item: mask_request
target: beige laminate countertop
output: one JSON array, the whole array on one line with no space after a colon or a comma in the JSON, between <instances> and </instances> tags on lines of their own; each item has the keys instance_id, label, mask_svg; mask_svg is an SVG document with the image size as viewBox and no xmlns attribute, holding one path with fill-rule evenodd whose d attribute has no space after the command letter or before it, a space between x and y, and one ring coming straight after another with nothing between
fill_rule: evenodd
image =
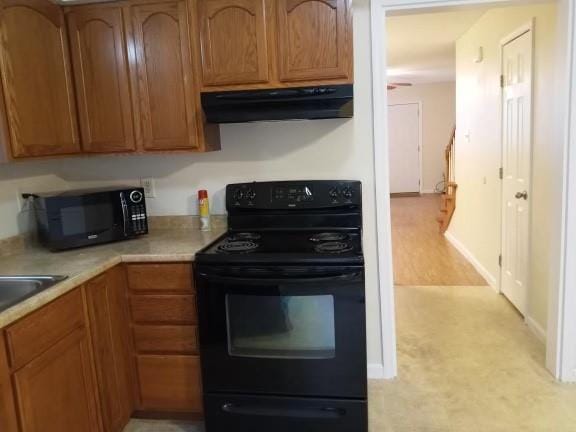
<instances>
[{"instance_id":1,"label":"beige laminate countertop","mask_svg":"<svg viewBox=\"0 0 576 432\"><path fill-rule=\"evenodd\" d=\"M213 229L210 233L191 229L158 229L143 237L127 241L55 253L39 248L30 248L21 253L0 258L0 275L68 275L67 279L0 313L0 329L41 307L107 270L122 262L172 262L193 261L195 253L224 233L224 229Z\"/></svg>"}]
</instances>

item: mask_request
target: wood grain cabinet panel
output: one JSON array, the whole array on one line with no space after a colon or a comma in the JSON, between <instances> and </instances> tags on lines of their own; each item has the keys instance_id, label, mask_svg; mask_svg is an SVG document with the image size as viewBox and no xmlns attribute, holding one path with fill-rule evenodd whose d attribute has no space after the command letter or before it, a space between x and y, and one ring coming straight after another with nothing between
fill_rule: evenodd
<instances>
[{"instance_id":1,"label":"wood grain cabinet panel","mask_svg":"<svg viewBox=\"0 0 576 432\"><path fill-rule=\"evenodd\" d=\"M157 264L151 263L149 264L129 264L127 270L130 289L136 292L156 291L163 292L173 291L194 292L192 265L191 263L159 263Z\"/></svg>"},{"instance_id":2,"label":"wood grain cabinet panel","mask_svg":"<svg viewBox=\"0 0 576 432\"><path fill-rule=\"evenodd\" d=\"M103 423L105 432L113 432L122 431L124 427L129 421L134 405L132 389L134 384L131 375L133 368L131 354L127 297L127 285L125 273L123 266L118 266L92 280L85 285L89 316L91 337L92 341Z\"/></svg>"},{"instance_id":3,"label":"wood grain cabinet panel","mask_svg":"<svg viewBox=\"0 0 576 432\"><path fill-rule=\"evenodd\" d=\"M71 44L71 48L78 99L83 150L90 153L115 152L123 152L135 150L133 118L125 37L123 27L122 9L118 7L102 7L100 8L80 8L69 13L67 17Z\"/></svg>"},{"instance_id":4,"label":"wood grain cabinet panel","mask_svg":"<svg viewBox=\"0 0 576 432\"><path fill-rule=\"evenodd\" d=\"M100 432L101 428L98 412L97 392L93 375L93 367L88 337L84 329L77 329L14 374L14 380L20 414L22 432L60 432L67 431Z\"/></svg>"},{"instance_id":5,"label":"wood grain cabinet panel","mask_svg":"<svg viewBox=\"0 0 576 432\"><path fill-rule=\"evenodd\" d=\"M191 57L191 41L189 32L187 3L182 1L134 5L131 9L136 67L143 148L150 150L199 149L196 110L198 96L195 92L194 79Z\"/></svg>"},{"instance_id":6,"label":"wood grain cabinet panel","mask_svg":"<svg viewBox=\"0 0 576 432\"><path fill-rule=\"evenodd\" d=\"M137 360L141 394L139 410L146 411L199 413L203 412L200 366L200 361L198 357L192 356L139 355Z\"/></svg>"},{"instance_id":7,"label":"wood grain cabinet panel","mask_svg":"<svg viewBox=\"0 0 576 432\"><path fill-rule=\"evenodd\" d=\"M130 301L132 318L134 322L154 324L162 323L169 324L197 324L196 295L139 295L137 296L131 296Z\"/></svg>"},{"instance_id":8,"label":"wood grain cabinet panel","mask_svg":"<svg viewBox=\"0 0 576 432\"><path fill-rule=\"evenodd\" d=\"M9 371L8 361L4 339L4 334L0 331L0 431L5 432L18 432L18 423L16 409L14 401L14 393L12 387Z\"/></svg>"},{"instance_id":9,"label":"wood grain cabinet panel","mask_svg":"<svg viewBox=\"0 0 576 432\"><path fill-rule=\"evenodd\" d=\"M265 0L204 0L199 2L199 14L200 34L202 49L202 68L204 85L220 85L231 84L260 83L268 81L269 77L268 62L268 42L265 7Z\"/></svg>"},{"instance_id":10,"label":"wood grain cabinet panel","mask_svg":"<svg viewBox=\"0 0 576 432\"><path fill-rule=\"evenodd\" d=\"M155 353L198 354L198 331L197 326L179 325L136 325L133 327L135 348L138 353Z\"/></svg>"},{"instance_id":11,"label":"wood grain cabinet panel","mask_svg":"<svg viewBox=\"0 0 576 432\"><path fill-rule=\"evenodd\" d=\"M25 317L6 329L6 336L12 368L18 368L31 361L75 329L84 327L85 323L82 291L76 289Z\"/></svg>"},{"instance_id":12,"label":"wood grain cabinet panel","mask_svg":"<svg viewBox=\"0 0 576 432\"><path fill-rule=\"evenodd\" d=\"M71 154L81 151L77 128L76 105L71 73L66 25L61 7L46 0L4 0L0 5L0 50L0 65L10 136L12 157L17 158Z\"/></svg>"},{"instance_id":13,"label":"wood grain cabinet panel","mask_svg":"<svg viewBox=\"0 0 576 432\"><path fill-rule=\"evenodd\" d=\"M277 0L277 28L278 44L277 55L280 81L320 80L350 78L351 50L351 36L349 32L349 11L348 0Z\"/></svg>"}]
</instances>

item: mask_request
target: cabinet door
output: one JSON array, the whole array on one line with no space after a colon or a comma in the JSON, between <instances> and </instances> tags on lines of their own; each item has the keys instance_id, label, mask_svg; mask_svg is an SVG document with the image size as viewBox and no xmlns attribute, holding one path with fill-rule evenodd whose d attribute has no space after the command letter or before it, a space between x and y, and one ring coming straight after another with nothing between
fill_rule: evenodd
<instances>
[{"instance_id":1,"label":"cabinet door","mask_svg":"<svg viewBox=\"0 0 576 432\"><path fill-rule=\"evenodd\" d=\"M17 432L18 428L17 417L14 402L14 395L10 379L7 354L4 339L4 334L0 331L0 431L5 432Z\"/></svg>"},{"instance_id":2,"label":"cabinet door","mask_svg":"<svg viewBox=\"0 0 576 432\"><path fill-rule=\"evenodd\" d=\"M351 50L350 45L348 0L277 0L278 51L277 55L280 81L286 81L338 79L350 78Z\"/></svg>"},{"instance_id":3,"label":"cabinet door","mask_svg":"<svg viewBox=\"0 0 576 432\"><path fill-rule=\"evenodd\" d=\"M131 8L138 85L138 95L141 117L142 140L144 149L151 150L189 149L198 147L196 120L196 99L191 54L187 7L184 1L136 5Z\"/></svg>"},{"instance_id":4,"label":"cabinet door","mask_svg":"<svg viewBox=\"0 0 576 432\"><path fill-rule=\"evenodd\" d=\"M80 151L77 124L75 101L70 68L65 21L60 7L46 0L3 0L0 18L1 44L0 64L10 133L12 156L16 158L76 153Z\"/></svg>"},{"instance_id":5,"label":"cabinet door","mask_svg":"<svg viewBox=\"0 0 576 432\"><path fill-rule=\"evenodd\" d=\"M265 0L203 0L199 5L200 34L202 49L202 68L204 85L214 85L256 83L268 81L268 65L267 30L265 10Z\"/></svg>"},{"instance_id":6,"label":"cabinet door","mask_svg":"<svg viewBox=\"0 0 576 432\"><path fill-rule=\"evenodd\" d=\"M122 9L118 7L102 7L76 10L68 14L68 22L75 79L77 88L83 151L88 152L107 152L130 151L135 149L128 66L126 52L126 45L123 27Z\"/></svg>"},{"instance_id":7,"label":"cabinet door","mask_svg":"<svg viewBox=\"0 0 576 432\"><path fill-rule=\"evenodd\" d=\"M84 329L77 329L14 374L14 379L20 413L22 432L56 432L69 431L100 432L100 425L97 408L97 391L94 384L92 364L88 338Z\"/></svg>"},{"instance_id":8,"label":"cabinet door","mask_svg":"<svg viewBox=\"0 0 576 432\"><path fill-rule=\"evenodd\" d=\"M92 340L102 412L102 416L105 432L121 432L129 420L134 406L132 388L133 382L130 378L130 373L134 370L131 366L131 345L129 335L129 325L127 299L127 285L124 268L119 266L88 282L85 287L87 296L91 336Z\"/></svg>"}]
</instances>

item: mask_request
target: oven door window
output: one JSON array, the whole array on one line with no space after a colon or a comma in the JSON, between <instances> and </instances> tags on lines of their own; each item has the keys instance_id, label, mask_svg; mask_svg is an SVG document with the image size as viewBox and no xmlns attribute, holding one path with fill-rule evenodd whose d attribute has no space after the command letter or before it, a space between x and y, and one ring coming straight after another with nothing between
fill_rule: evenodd
<instances>
[{"instance_id":1,"label":"oven door window","mask_svg":"<svg viewBox=\"0 0 576 432\"><path fill-rule=\"evenodd\" d=\"M99 233L110 229L114 224L114 213L112 204L108 203L99 203L97 204L86 204L77 206L61 208L61 214L62 228L64 236L72 236L89 233Z\"/></svg>"},{"instance_id":2,"label":"oven door window","mask_svg":"<svg viewBox=\"0 0 576 432\"><path fill-rule=\"evenodd\" d=\"M271 296L226 294L226 307L228 330L228 351L230 356L241 357L294 359L329 359L335 357L335 338L334 299L332 295L290 296Z\"/></svg>"}]
</instances>

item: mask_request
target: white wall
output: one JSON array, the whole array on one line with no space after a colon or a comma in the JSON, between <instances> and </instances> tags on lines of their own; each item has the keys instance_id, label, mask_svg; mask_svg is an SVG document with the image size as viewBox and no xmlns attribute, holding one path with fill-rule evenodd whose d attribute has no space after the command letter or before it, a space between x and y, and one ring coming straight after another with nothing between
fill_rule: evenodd
<instances>
[{"instance_id":1,"label":"white wall","mask_svg":"<svg viewBox=\"0 0 576 432\"><path fill-rule=\"evenodd\" d=\"M450 139L455 122L455 83L451 82L441 83L420 84L409 87L400 87L388 92L388 105L422 102L422 178L422 192L427 193L434 192L437 184L442 181L444 170L444 150Z\"/></svg>"},{"instance_id":2,"label":"white wall","mask_svg":"<svg viewBox=\"0 0 576 432\"><path fill-rule=\"evenodd\" d=\"M532 251L530 260L531 278L527 316L542 329L546 329L548 292L557 283L557 268L562 191L562 140L556 138L556 133L563 126L558 124L555 97L557 79L558 61L556 57L557 27L557 11L555 3L521 7L512 7L490 10L465 34L458 41L456 47L457 68L456 101L457 134L455 179L458 184L457 209L448 232L465 246L496 282L499 277L498 256L500 252L501 194L501 183L498 177L498 170L501 165L500 113L501 95L499 84L500 66L500 39L535 18L535 39L533 160L532 209ZM480 45L484 48L484 62L476 64L472 62Z\"/></svg>"},{"instance_id":3,"label":"white wall","mask_svg":"<svg viewBox=\"0 0 576 432\"><path fill-rule=\"evenodd\" d=\"M120 184L138 183L140 177L151 177L156 179L157 198L149 200L150 214L155 215L181 215L197 213L195 198L197 189L206 188L211 192L213 213L224 213L224 188L227 183L257 180L288 179L357 179L363 181L364 201L364 247L366 262L368 357L369 363L377 365L382 363L377 272L375 207L370 54L370 21L368 0L354 0L355 111L354 119L247 124L222 126L222 151L208 154L78 158L48 162L32 168L10 167L13 176L25 177L40 174L56 174L55 178L62 178L71 188L105 184L111 181ZM0 207L0 238L14 233L14 221L18 218L10 199L12 192L7 192L7 203ZM6 167L0 165L0 174Z\"/></svg>"}]
</instances>

